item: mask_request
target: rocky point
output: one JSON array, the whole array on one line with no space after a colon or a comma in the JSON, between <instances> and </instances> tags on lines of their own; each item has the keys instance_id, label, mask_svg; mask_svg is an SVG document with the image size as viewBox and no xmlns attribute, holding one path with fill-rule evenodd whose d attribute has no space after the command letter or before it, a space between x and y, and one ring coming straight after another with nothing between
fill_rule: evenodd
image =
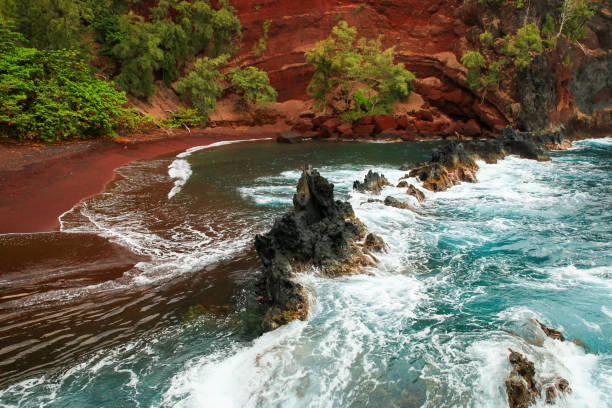
<instances>
[{"instance_id":1,"label":"rocky point","mask_svg":"<svg viewBox=\"0 0 612 408\"><path fill-rule=\"evenodd\" d=\"M381 238L371 234L367 236L367 227L355 216L351 203L334 200L334 185L320 175L318 171L310 169L304 169L297 186L297 191L293 198L293 209L274 221L272 228L268 233L255 236L255 246L263 268L263 275L260 282L262 300L268 308L262 324L264 330L271 330L297 319L305 320L308 313L308 297L306 289L296 278L296 272L305 271L313 267L320 273L331 278L344 275L363 272L364 268L375 263L376 259L371 252L384 250L385 245Z\"/></svg>"}]
</instances>

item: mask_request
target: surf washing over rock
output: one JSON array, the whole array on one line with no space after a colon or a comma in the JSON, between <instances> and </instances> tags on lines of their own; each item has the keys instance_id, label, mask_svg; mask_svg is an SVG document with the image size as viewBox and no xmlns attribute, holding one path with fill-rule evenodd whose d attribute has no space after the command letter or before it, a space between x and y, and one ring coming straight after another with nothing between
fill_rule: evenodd
<instances>
[{"instance_id":1,"label":"surf washing over rock","mask_svg":"<svg viewBox=\"0 0 612 408\"><path fill-rule=\"evenodd\" d=\"M309 302L304 286L295 280L295 271L302 271L314 267L325 276L334 277L362 272L364 268L375 264L376 258L370 254L369 249L380 251L384 249L385 245L381 238L370 233L363 244L358 243L366 237L367 228L355 215L350 202L334 201L334 186L321 176L318 171L309 168L303 170L293 201L293 210L276 220L271 230L267 234L255 236L255 246L264 268L261 284L263 296L262 300L270 307L263 321L263 330L270 330L297 319L306 320Z\"/></svg>"}]
</instances>

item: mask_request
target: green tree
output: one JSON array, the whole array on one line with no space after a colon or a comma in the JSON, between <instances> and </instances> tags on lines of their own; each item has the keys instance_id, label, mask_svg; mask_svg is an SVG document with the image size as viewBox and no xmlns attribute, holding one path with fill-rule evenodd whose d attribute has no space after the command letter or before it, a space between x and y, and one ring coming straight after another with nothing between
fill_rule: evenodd
<instances>
[{"instance_id":1,"label":"green tree","mask_svg":"<svg viewBox=\"0 0 612 408\"><path fill-rule=\"evenodd\" d=\"M348 102L355 100L353 96L357 90L365 98L364 94L371 95L367 98L370 103L371 113L376 109L381 112L389 113L392 109L393 102L407 98L413 89L413 82L416 78L413 73L405 69L403 64L394 64L394 47L387 49L382 49L382 37L371 41L364 38L357 39L357 29L348 25L344 20L332 28L332 34L326 39L317 43L313 49L306 52L306 59L308 63L313 65L315 69L312 79L308 86L308 91L315 99L318 107L326 106L328 95L333 88L339 87L345 94Z\"/></svg>"},{"instance_id":2,"label":"green tree","mask_svg":"<svg viewBox=\"0 0 612 408\"><path fill-rule=\"evenodd\" d=\"M169 85L178 78L180 69L188 58L207 50L212 42L213 55L217 56L222 51L230 51L234 49L233 41L241 36L241 26L232 9L226 4L217 11L211 7L208 0L197 0L190 2L179 0L161 0L158 6L152 9L152 18L150 22L130 12L118 18L118 27L108 26L108 39L115 42L111 49L110 54L118 64L120 73L114 80L131 93L141 97L147 97L155 93L154 80L161 78Z\"/></svg>"},{"instance_id":3,"label":"green tree","mask_svg":"<svg viewBox=\"0 0 612 408\"><path fill-rule=\"evenodd\" d=\"M92 10L86 2L81 0L19 0L17 1L3 1L2 11L4 15L15 20L17 30L27 38L32 46L41 49L66 49L79 47L86 32L85 22L92 20Z\"/></svg>"},{"instance_id":4,"label":"green tree","mask_svg":"<svg viewBox=\"0 0 612 408\"><path fill-rule=\"evenodd\" d=\"M487 66L482 55L477 51L467 51L462 57L461 61L464 66L468 69L467 76L468 85L472 90L476 90L482 88L481 77L481 69Z\"/></svg>"},{"instance_id":5,"label":"green tree","mask_svg":"<svg viewBox=\"0 0 612 408\"><path fill-rule=\"evenodd\" d=\"M559 35L562 33L566 34L569 39L573 41L577 41L585 36L585 29L588 22L596 13L599 7L599 3L597 2L586 0L564 0L560 9L560 24Z\"/></svg>"},{"instance_id":6,"label":"green tree","mask_svg":"<svg viewBox=\"0 0 612 408\"><path fill-rule=\"evenodd\" d=\"M533 59L533 56L543 52L543 44L537 24L531 23L520 28L514 37L506 36L504 49L503 51L505 55L511 58L515 66L521 70L527 68L531 63Z\"/></svg>"},{"instance_id":7,"label":"green tree","mask_svg":"<svg viewBox=\"0 0 612 408\"><path fill-rule=\"evenodd\" d=\"M120 18L120 31L124 34L119 42L112 48L112 55L120 61L120 73L113 79L119 86L137 96L146 97L152 95L155 91L154 83L155 73L160 67L164 55L160 47L161 39L151 29L151 25L144 22L143 18L130 12Z\"/></svg>"},{"instance_id":8,"label":"green tree","mask_svg":"<svg viewBox=\"0 0 612 408\"><path fill-rule=\"evenodd\" d=\"M245 69L235 68L230 71L228 76L237 94L241 95L247 103L253 103L259 108L264 108L272 103L276 102L277 94L276 90L271 85L267 73L254 67L248 67Z\"/></svg>"},{"instance_id":9,"label":"green tree","mask_svg":"<svg viewBox=\"0 0 612 408\"><path fill-rule=\"evenodd\" d=\"M490 47L493 43L493 36L491 32L487 31L486 31L479 35L480 42L486 47Z\"/></svg>"},{"instance_id":10,"label":"green tree","mask_svg":"<svg viewBox=\"0 0 612 408\"><path fill-rule=\"evenodd\" d=\"M223 92L223 88L220 82L224 79L224 75L219 71L219 67L226 63L229 59L229 55L223 55L213 58L204 57L197 60L194 69L185 77L181 79L177 85L177 90L183 99L193 104L202 117L205 123L208 117L216 108L217 101L221 96Z\"/></svg>"}]
</instances>

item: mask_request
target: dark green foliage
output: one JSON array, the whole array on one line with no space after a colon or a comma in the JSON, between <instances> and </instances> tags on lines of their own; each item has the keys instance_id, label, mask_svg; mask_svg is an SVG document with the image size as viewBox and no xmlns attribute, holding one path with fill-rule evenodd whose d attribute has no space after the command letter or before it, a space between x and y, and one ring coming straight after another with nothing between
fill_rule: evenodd
<instances>
[{"instance_id":1,"label":"dark green foliage","mask_svg":"<svg viewBox=\"0 0 612 408\"><path fill-rule=\"evenodd\" d=\"M241 95L247 103L253 103L259 108L264 108L270 104L276 102L277 94L276 90L271 85L267 73L254 67L249 67L243 70L239 68L235 68L230 71L228 76L237 94Z\"/></svg>"},{"instance_id":2,"label":"dark green foliage","mask_svg":"<svg viewBox=\"0 0 612 408\"><path fill-rule=\"evenodd\" d=\"M16 29L26 37L32 46L42 49L55 49L72 48L80 45L85 29L84 22L92 19L91 7L83 0L13 0L2 2L1 10L3 15L12 19L16 22Z\"/></svg>"},{"instance_id":3,"label":"dark green foliage","mask_svg":"<svg viewBox=\"0 0 612 408\"><path fill-rule=\"evenodd\" d=\"M107 83L96 78L86 61L80 58L76 51L64 50L39 50L18 45L22 37L12 31L11 24L0 17L0 91L0 135L21 140L34 140L50 142L78 138L89 138L115 134L115 129L135 125L136 118L133 112L122 107L126 102L125 94L114 89Z\"/></svg>"},{"instance_id":4,"label":"dark green foliage","mask_svg":"<svg viewBox=\"0 0 612 408\"><path fill-rule=\"evenodd\" d=\"M403 64L394 64L394 47L383 50L381 38L375 40L357 39L357 30L343 21L333 28L332 36L316 44L315 48L306 53L306 61L315 67L313 78L308 86L308 91L316 100L318 107L326 106L328 95L333 88L339 87L349 98L357 91L370 102L370 112L377 108L386 113L391 113L393 102L407 98L414 89L413 82L416 78L413 73L405 69Z\"/></svg>"},{"instance_id":5,"label":"dark green foliage","mask_svg":"<svg viewBox=\"0 0 612 408\"><path fill-rule=\"evenodd\" d=\"M361 13L365 8L366 7L366 3L361 3L357 9L355 9L354 13L357 14Z\"/></svg>"},{"instance_id":6,"label":"dark green foliage","mask_svg":"<svg viewBox=\"0 0 612 408\"><path fill-rule=\"evenodd\" d=\"M151 96L155 90L154 84L155 72L160 68L163 52L160 47L160 39L150 29L150 25L145 23L142 17L130 13L120 18L121 41L114 46L111 52L114 57L120 61L121 70L119 75L114 78L115 82L124 89L138 96Z\"/></svg>"},{"instance_id":7,"label":"dark green foliage","mask_svg":"<svg viewBox=\"0 0 612 408\"><path fill-rule=\"evenodd\" d=\"M546 36L554 35L555 31L555 23L553 17L549 14L547 14L544 22L542 26L541 33Z\"/></svg>"},{"instance_id":8,"label":"dark green foliage","mask_svg":"<svg viewBox=\"0 0 612 408\"><path fill-rule=\"evenodd\" d=\"M151 9L151 18L145 19L127 11L141 0L0 0L1 14L13 17L17 23L18 30L29 40L31 45L41 49L79 49L83 55L87 55L89 48L86 39L93 32L93 37L98 44L100 54L107 57L112 69L114 64L115 81L126 90L140 97L148 97L155 91L154 82L158 78L169 84L176 80L185 61L195 55L207 51L214 56L235 51L234 41L241 36L241 25L227 1L221 1L221 7L217 9L211 6L210 0L160 0L157 6Z\"/></svg>"},{"instance_id":9,"label":"dark green foliage","mask_svg":"<svg viewBox=\"0 0 612 408\"><path fill-rule=\"evenodd\" d=\"M486 47L490 47L493 43L493 36L491 32L487 31L486 31L479 35L480 42Z\"/></svg>"},{"instance_id":10,"label":"dark green foliage","mask_svg":"<svg viewBox=\"0 0 612 408\"><path fill-rule=\"evenodd\" d=\"M204 57L197 60L193 71L179 81L177 88L179 93L183 99L193 104L201 116L204 122L206 122L209 114L213 112L216 108L216 103L222 94L223 90L221 82L224 78L223 74L219 72L219 67L227 62L229 58L228 54L213 58Z\"/></svg>"},{"instance_id":11,"label":"dark green foliage","mask_svg":"<svg viewBox=\"0 0 612 408\"><path fill-rule=\"evenodd\" d=\"M563 27L563 33L566 34L569 39L573 41L577 41L581 39L586 35L585 30L589 20L595 15L599 7L599 3L587 0L574 0L572 3L573 7L569 10L566 22Z\"/></svg>"},{"instance_id":12,"label":"dark green foliage","mask_svg":"<svg viewBox=\"0 0 612 408\"><path fill-rule=\"evenodd\" d=\"M533 56L543 52L543 44L538 26L534 23L523 26L523 27L518 30L514 37L507 36L505 39L504 54L511 59L515 66L521 70L527 68L531 63Z\"/></svg>"},{"instance_id":13,"label":"dark green foliage","mask_svg":"<svg viewBox=\"0 0 612 408\"><path fill-rule=\"evenodd\" d=\"M475 90L480 89L482 86L480 75L481 77L481 69L486 66L483 56L477 51L467 51L463 56L461 60L462 64L468 68L467 77L468 84L471 90Z\"/></svg>"},{"instance_id":14,"label":"dark green foliage","mask_svg":"<svg viewBox=\"0 0 612 408\"><path fill-rule=\"evenodd\" d=\"M501 80L503 73L502 69L504 68L508 61L504 58L500 59L500 60L493 62L488 66L488 70L487 74L484 79L485 86L488 88L497 88Z\"/></svg>"},{"instance_id":15,"label":"dark green foliage","mask_svg":"<svg viewBox=\"0 0 612 408\"><path fill-rule=\"evenodd\" d=\"M110 53L120 67L120 73L115 80L125 89L138 96L147 97L155 92L153 81L160 76L168 85L178 78L180 66L190 57L206 50L211 46L214 56L234 50L234 39L240 36L241 26L232 9L226 6L216 10L212 8L207 0L198 0L191 2L176 0L161 0L158 7L152 10L153 17L150 23L130 13L119 17L119 30L108 37L116 42Z\"/></svg>"},{"instance_id":16,"label":"dark green foliage","mask_svg":"<svg viewBox=\"0 0 612 408\"><path fill-rule=\"evenodd\" d=\"M496 5L500 3L505 0L478 0L478 4L482 6L492 6Z\"/></svg>"}]
</instances>

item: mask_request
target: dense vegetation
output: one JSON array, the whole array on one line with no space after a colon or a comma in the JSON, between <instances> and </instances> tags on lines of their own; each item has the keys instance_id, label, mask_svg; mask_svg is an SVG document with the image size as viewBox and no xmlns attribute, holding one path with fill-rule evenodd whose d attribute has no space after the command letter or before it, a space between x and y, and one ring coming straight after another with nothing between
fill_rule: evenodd
<instances>
[{"instance_id":1,"label":"dense vegetation","mask_svg":"<svg viewBox=\"0 0 612 408\"><path fill-rule=\"evenodd\" d=\"M412 72L406 70L403 64L394 64L394 48L382 49L382 38L371 40L363 38L357 39L357 29L349 26L345 21L341 21L333 28L331 36L316 44L315 48L306 53L306 61L316 69L307 90L315 99L318 107L325 107L332 91L336 91L346 100L346 105L354 107L343 113L344 118L354 120L367 114L391 113L394 102L408 97L413 88L413 82L416 78Z\"/></svg>"},{"instance_id":2,"label":"dense vegetation","mask_svg":"<svg viewBox=\"0 0 612 408\"><path fill-rule=\"evenodd\" d=\"M133 126L138 121L135 113L125 108L127 92L138 97L147 98L156 92L156 81L160 80L175 88L184 101L193 105L196 109L183 109L159 124L166 126L189 126L206 121L223 92L227 77L219 70L227 64L241 37L241 24L227 0L212 3L208 0L161 0L154 8L146 8L144 0L0 0L1 43L0 72L0 131L3 136L19 139L48 141L114 135L116 128ZM252 67L245 70L232 70L229 78L235 91L243 96L244 102L263 107L276 100L276 91L271 87L266 73ZM271 20L264 23L264 35L258 45L258 52L265 53L267 34ZM180 78L188 61L197 55L205 55L196 61L191 72ZM96 73L91 63L95 58L103 73ZM143 10L147 15L136 14Z\"/></svg>"},{"instance_id":3,"label":"dense vegetation","mask_svg":"<svg viewBox=\"0 0 612 408\"><path fill-rule=\"evenodd\" d=\"M88 63L75 50L41 50L21 45L26 42L23 36L15 31L14 24L0 16L0 134L20 140L45 141L49 142L77 138L90 138L108 134L113 135L117 127L132 126L136 120L134 113L123 107L126 102L125 93L116 90L108 83L96 77Z\"/></svg>"}]
</instances>

